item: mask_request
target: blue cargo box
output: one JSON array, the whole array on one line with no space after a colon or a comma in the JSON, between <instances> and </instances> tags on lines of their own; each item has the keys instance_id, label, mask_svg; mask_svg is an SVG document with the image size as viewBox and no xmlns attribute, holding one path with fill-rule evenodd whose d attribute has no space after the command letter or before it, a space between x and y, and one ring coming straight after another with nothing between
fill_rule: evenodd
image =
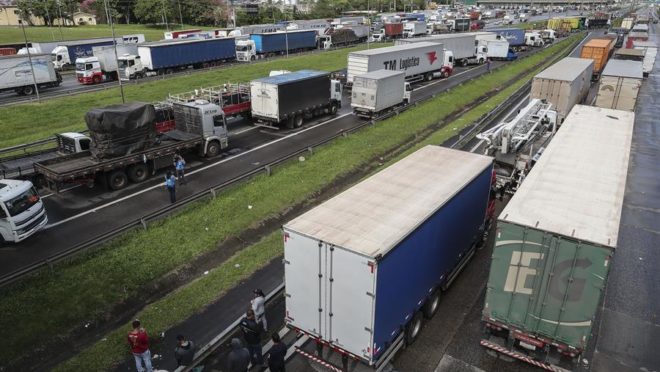
<instances>
[{"instance_id":1,"label":"blue cargo box","mask_svg":"<svg viewBox=\"0 0 660 372\"><path fill-rule=\"evenodd\" d=\"M525 44L525 30L517 28L503 28L499 29L491 29L485 30L489 32L494 32L502 38L508 41L510 46L517 46Z\"/></svg>"},{"instance_id":2,"label":"blue cargo box","mask_svg":"<svg viewBox=\"0 0 660 372\"><path fill-rule=\"evenodd\" d=\"M77 58L93 57L93 47L102 46L106 46L113 45L113 41L99 41L85 44L71 45L63 45L68 47L67 49L71 63L74 63Z\"/></svg>"},{"instance_id":3,"label":"blue cargo box","mask_svg":"<svg viewBox=\"0 0 660 372\"><path fill-rule=\"evenodd\" d=\"M316 47L317 43L316 36L317 34L315 30L304 30L302 31L276 32L272 33L265 33L251 34L250 39L254 41L256 51L258 54L282 52L287 50L287 43L288 45L288 50L305 49L312 49Z\"/></svg>"},{"instance_id":4,"label":"blue cargo box","mask_svg":"<svg viewBox=\"0 0 660 372\"><path fill-rule=\"evenodd\" d=\"M208 62L224 60L231 60L235 59L235 38L219 38L217 39L204 39L173 41L164 41L149 43L143 43L138 46L138 52L144 64L148 66L153 70L198 64Z\"/></svg>"}]
</instances>

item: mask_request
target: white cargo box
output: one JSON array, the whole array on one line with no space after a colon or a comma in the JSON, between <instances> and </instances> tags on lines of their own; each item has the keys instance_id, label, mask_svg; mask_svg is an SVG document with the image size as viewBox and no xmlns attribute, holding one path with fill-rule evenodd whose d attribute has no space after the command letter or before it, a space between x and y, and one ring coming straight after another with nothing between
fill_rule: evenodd
<instances>
[{"instance_id":1,"label":"white cargo box","mask_svg":"<svg viewBox=\"0 0 660 372\"><path fill-rule=\"evenodd\" d=\"M57 76L55 71L49 54L31 54L32 64L32 68L27 54L21 55L17 55L4 56L0 57L0 90L9 89L16 87L20 87L35 84L35 79L37 84L42 84L57 81ZM32 71L34 71L35 78L33 78Z\"/></svg>"},{"instance_id":2,"label":"white cargo box","mask_svg":"<svg viewBox=\"0 0 660 372\"><path fill-rule=\"evenodd\" d=\"M355 75L352 93L351 106L355 109L376 113L401 103L403 99L405 84L405 75L403 71L377 70L363 75Z\"/></svg>"},{"instance_id":3,"label":"white cargo box","mask_svg":"<svg viewBox=\"0 0 660 372\"><path fill-rule=\"evenodd\" d=\"M455 59L461 59L474 57L476 55L477 37L474 33L469 33L465 34L459 33L455 34L449 34L435 35L411 39L400 39L395 42L395 45L402 46L409 44L422 43L442 43L445 49L452 52Z\"/></svg>"},{"instance_id":4,"label":"white cargo box","mask_svg":"<svg viewBox=\"0 0 660 372\"><path fill-rule=\"evenodd\" d=\"M605 108L632 111L634 111L638 94L642 84L643 76L642 67L643 63L639 61L623 60L618 60L612 59L608 63L602 73L601 77L595 106Z\"/></svg>"}]
</instances>

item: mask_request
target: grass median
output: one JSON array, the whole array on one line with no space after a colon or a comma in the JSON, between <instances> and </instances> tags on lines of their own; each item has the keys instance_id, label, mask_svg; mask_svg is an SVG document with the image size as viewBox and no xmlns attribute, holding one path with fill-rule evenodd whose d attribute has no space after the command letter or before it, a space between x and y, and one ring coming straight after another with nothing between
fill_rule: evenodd
<instances>
[{"instance_id":1,"label":"grass median","mask_svg":"<svg viewBox=\"0 0 660 372\"><path fill-rule=\"evenodd\" d=\"M11 361L19 358L23 350L32 349L56 335L66 336L67 332L89 320L101 317L117 304L139 295L143 286L197 257L216 248L219 243L270 217L277 215L287 208L310 199L325 186L341 176L364 166L367 161L396 147L404 140L429 127L494 88L509 84L520 72L535 66L564 49L572 39L528 58L507 65L487 76L475 79L397 116L365 129L354 135L339 139L317 150L311 158L303 162L291 161L275 169L274 175L258 175L242 185L231 188L215 199L190 205L184 212L152 225L148 230L129 233L106 245L103 249L57 266L54 274L43 273L20 284L1 291L3 300L0 304L0 326L11 338L0 339L0 360ZM81 370L77 366L81 363L88 366L107 366L125 356L123 348L106 355L95 353L96 345L89 351L63 365L61 370ZM150 322L152 330L165 329L175 323L165 322L159 324ZM187 300L179 300L174 308L185 308ZM222 290L209 288L217 293Z\"/></svg>"},{"instance_id":2,"label":"grass median","mask_svg":"<svg viewBox=\"0 0 660 372\"><path fill-rule=\"evenodd\" d=\"M86 93L68 97L50 99L40 103L33 103L10 106L0 108L0 127L4 129L0 134L0 149L49 137L56 133L85 130L84 115L90 108L101 107L121 102L119 88L109 88L103 91ZM199 88L231 82L243 82L268 75L271 70L298 70L312 67L319 70L332 71L345 67L348 53L358 50L366 49L366 45L356 47L296 56L249 64L244 64L223 68L144 83L129 83L124 86L126 101L154 102L163 100L171 93L180 93ZM388 43L381 43L376 45L372 44L372 48L392 45Z\"/></svg>"}]
</instances>

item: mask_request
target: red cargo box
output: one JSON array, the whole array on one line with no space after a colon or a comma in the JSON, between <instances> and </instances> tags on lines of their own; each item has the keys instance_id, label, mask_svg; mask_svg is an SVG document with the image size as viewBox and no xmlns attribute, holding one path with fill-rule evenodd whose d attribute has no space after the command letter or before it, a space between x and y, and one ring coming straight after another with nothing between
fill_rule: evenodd
<instances>
[{"instance_id":1,"label":"red cargo box","mask_svg":"<svg viewBox=\"0 0 660 372\"><path fill-rule=\"evenodd\" d=\"M0 56L10 55L14 55L18 53L17 52L16 49L12 48L0 48Z\"/></svg>"},{"instance_id":2,"label":"red cargo box","mask_svg":"<svg viewBox=\"0 0 660 372\"><path fill-rule=\"evenodd\" d=\"M403 24L401 23L386 23L384 26L385 31L385 35L389 37L397 37L402 35L403 31Z\"/></svg>"}]
</instances>

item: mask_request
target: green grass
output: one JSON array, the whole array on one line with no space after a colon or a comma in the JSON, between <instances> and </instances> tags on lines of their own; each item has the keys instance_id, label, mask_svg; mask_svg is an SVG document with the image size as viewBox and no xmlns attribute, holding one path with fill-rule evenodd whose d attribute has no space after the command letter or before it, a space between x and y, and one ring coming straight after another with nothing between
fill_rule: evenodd
<instances>
[{"instance_id":1,"label":"green grass","mask_svg":"<svg viewBox=\"0 0 660 372\"><path fill-rule=\"evenodd\" d=\"M69 27L57 27L35 26L25 28L28 40L34 42L46 42L66 40L82 39L96 37L111 37L112 33L109 25L105 24L96 25ZM130 25L121 24L114 27L116 36L132 34L144 34L147 41L156 41L164 38L164 33L168 30L163 26L158 26L134 24ZM23 43L25 39L21 28L17 26L0 26L0 44L13 43ZM211 29L208 27L202 27L198 26L184 25L186 29L192 28L207 29ZM181 29L179 25L170 25L170 31Z\"/></svg>"},{"instance_id":2,"label":"green grass","mask_svg":"<svg viewBox=\"0 0 660 372\"><path fill-rule=\"evenodd\" d=\"M91 108L100 107L121 102L119 88L113 88L99 92L80 94L75 96L53 99L38 103L24 104L0 108L0 147L4 148L49 137L56 133L85 130L84 115ZM221 85L229 81L234 82L248 81L260 77L267 76L271 70L297 70L312 67L320 70L333 71L346 66L348 52L367 48L365 46L280 59L257 63L241 65L204 72L200 72L187 76L180 76L148 83L128 84L124 87L126 101L153 102L163 100L171 93L180 93L203 87L214 85ZM385 43L377 45L379 47L392 45Z\"/></svg>"},{"instance_id":3,"label":"green grass","mask_svg":"<svg viewBox=\"0 0 660 372\"><path fill-rule=\"evenodd\" d=\"M148 230L129 233L109 243L100 251L82 256L70 262L57 265L53 275L46 272L0 292L3 300L0 304L0 329L13 337L0 339L0 360L11 361L19 357L22 350L32 348L85 322L103 318L112 306L138 294L143 286L213 249L221 242L296 204L309 200L328 183L346 173L364 166L365 162L398 146L400 142L421 131L495 87L506 85L522 71L534 66L562 50L566 43L559 43L545 51L520 61L506 65L492 74L471 81L397 116L316 150L313 156L303 162L290 161L277 168L272 176L260 175L239 186L231 188L214 200L195 203L181 213L154 224ZM64 368L72 371L80 368ZM181 300L179 307L187 301Z\"/></svg>"}]
</instances>

